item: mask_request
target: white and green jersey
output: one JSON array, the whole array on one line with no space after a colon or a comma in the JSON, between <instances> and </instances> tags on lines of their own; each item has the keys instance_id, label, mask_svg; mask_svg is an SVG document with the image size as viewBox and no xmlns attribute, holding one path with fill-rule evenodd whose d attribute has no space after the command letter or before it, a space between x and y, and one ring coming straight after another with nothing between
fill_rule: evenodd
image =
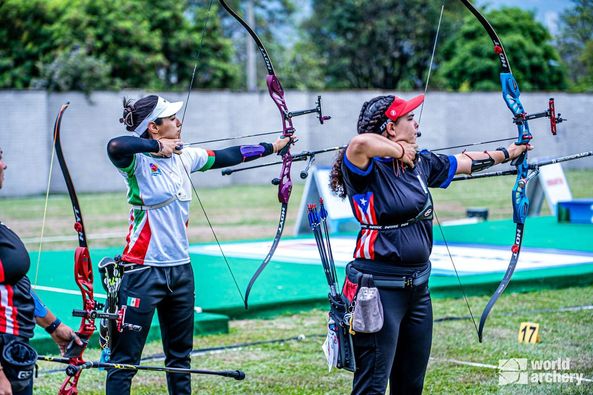
<instances>
[{"instance_id":1,"label":"white and green jersey","mask_svg":"<svg viewBox=\"0 0 593 395\"><path fill-rule=\"evenodd\" d=\"M127 199L132 206L129 219L129 229L126 239L126 244L122 257L123 261L151 266L172 266L189 263L187 228L189 217L189 206L193 195L188 174L197 171L205 171L211 168L214 162L214 153L200 148L188 147L183 149L182 153L168 158L158 157L145 153L135 154L132 162L128 167L118 169L127 182L128 188Z\"/></svg>"}]
</instances>

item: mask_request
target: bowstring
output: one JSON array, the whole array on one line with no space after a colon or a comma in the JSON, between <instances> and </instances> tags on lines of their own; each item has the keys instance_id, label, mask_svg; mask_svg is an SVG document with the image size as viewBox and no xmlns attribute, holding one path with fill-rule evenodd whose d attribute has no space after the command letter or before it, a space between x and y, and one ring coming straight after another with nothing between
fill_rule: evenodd
<instances>
[{"instance_id":1,"label":"bowstring","mask_svg":"<svg viewBox=\"0 0 593 395\"><path fill-rule=\"evenodd\" d=\"M34 279L33 285L37 287L38 281L39 269L41 261L42 249L44 237L44 232L46 223L48 204L50 189L52 178L54 162L55 154L55 130L52 134L53 137L52 142L52 146L48 176L48 178L45 196L44 205L42 224L40 233L37 260Z\"/></svg>"},{"instance_id":2,"label":"bowstring","mask_svg":"<svg viewBox=\"0 0 593 395\"><path fill-rule=\"evenodd\" d=\"M213 226L195 186L192 180L188 169L183 160L183 155L179 156L183 168L189 181L203 214L217 244L224 261L231 275L233 281L243 303L245 303L245 299L232 270L229 262L223 250ZM185 117L189 103L192 88L194 83L199 60L203 46L205 34L211 18L213 0L210 0L208 6L207 15L206 20L202 29L201 37L192 74L185 103L185 107L182 115L180 131L179 130L180 136L183 126Z\"/></svg>"},{"instance_id":3,"label":"bowstring","mask_svg":"<svg viewBox=\"0 0 593 395\"><path fill-rule=\"evenodd\" d=\"M424 90L425 100L426 96L430 79L433 64L440 32L440 28L442 23L443 14L444 14L445 1L443 1L441 5L441 9L438 23L433 46L426 80ZM425 101L423 101L421 105L420 112L418 120L418 124L422 123L421 122Z\"/></svg>"},{"instance_id":4,"label":"bowstring","mask_svg":"<svg viewBox=\"0 0 593 395\"><path fill-rule=\"evenodd\" d=\"M472 321L476 331L476 333L479 333L478 328L472 309L471 309L467 295L463 286L451 252L443 230L443 228L436 212L436 210L433 206L434 219L435 218L442 238L446 248L448 256L453 268L462 293L463 298L467 307ZM426 80L424 90L425 99L421 106L419 116L418 123L420 126L423 111L426 100L430 78L435 56L438 41L440 33L440 29L444 12L445 4L445 0L441 4L441 9L433 46Z\"/></svg>"}]
</instances>

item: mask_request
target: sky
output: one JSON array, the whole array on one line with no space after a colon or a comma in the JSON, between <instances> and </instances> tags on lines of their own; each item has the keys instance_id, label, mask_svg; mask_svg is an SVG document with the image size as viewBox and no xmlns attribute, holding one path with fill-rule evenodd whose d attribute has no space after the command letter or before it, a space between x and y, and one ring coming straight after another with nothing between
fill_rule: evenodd
<instances>
[{"instance_id":1,"label":"sky","mask_svg":"<svg viewBox=\"0 0 593 395\"><path fill-rule=\"evenodd\" d=\"M547 27L550 32L554 35L558 33L558 23L560 14L567 9L572 7L573 3L569 0L477 0L473 0L481 6L490 5L490 8L498 8L502 6L511 6L518 7L536 12L536 18Z\"/></svg>"}]
</instances>

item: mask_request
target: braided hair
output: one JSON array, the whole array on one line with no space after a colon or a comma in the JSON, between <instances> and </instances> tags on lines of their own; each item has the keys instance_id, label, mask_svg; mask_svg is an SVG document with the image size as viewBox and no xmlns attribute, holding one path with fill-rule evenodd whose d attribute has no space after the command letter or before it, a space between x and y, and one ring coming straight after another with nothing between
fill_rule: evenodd
<instances>
[{"instance_id":1,"label":"braided hair","mask_svg":"<svg viewBox=\"0 0 593 395\"><path fill-rule=\"evenodd\" d=\"M364 103L360 112L357 124L357 134L370 133L383 134L382 126L388 118L385 113L396 97L390 95L376 97ZM342 165L346 149L343 149L339 151L330 173L330 189L339 197L343 199L346 195L342 171Z\"/></svg>"},{"instance_id":2,"label":"braided hair","mask_svg":"<svg viewBox=\"0 0 593 395\"><path fill-rule=\"evenodd\" d=\"M134 102L132 99L123 98L123 111L122 118L119 119L119 122L125 125L126 129L133 133L140 123L153 111L157 104L158 100L158 95L149 95ZM141 137L148 138L146 131L142 131ZM161 120L157 119L154 123L160 124Z\"/></svg>"}]
</instances>

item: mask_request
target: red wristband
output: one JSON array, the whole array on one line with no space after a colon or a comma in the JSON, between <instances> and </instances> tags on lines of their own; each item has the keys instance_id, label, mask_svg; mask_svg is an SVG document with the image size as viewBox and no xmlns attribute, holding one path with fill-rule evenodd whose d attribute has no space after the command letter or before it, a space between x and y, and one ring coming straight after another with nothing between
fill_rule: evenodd
<instances>
[{"instance_id":1,"label":"red wristband","mask_svg":"<svg viewBox=\"0 0 593 395\"><path fill-rule=\"evenodd\" d=\"M400 160L404 157L405 153L405 150L402 144L398 142L394 142L399 145L402 150L402 153L400 157L399 158L395 158L396 160Z\"/></svg>"}]
</instances>

